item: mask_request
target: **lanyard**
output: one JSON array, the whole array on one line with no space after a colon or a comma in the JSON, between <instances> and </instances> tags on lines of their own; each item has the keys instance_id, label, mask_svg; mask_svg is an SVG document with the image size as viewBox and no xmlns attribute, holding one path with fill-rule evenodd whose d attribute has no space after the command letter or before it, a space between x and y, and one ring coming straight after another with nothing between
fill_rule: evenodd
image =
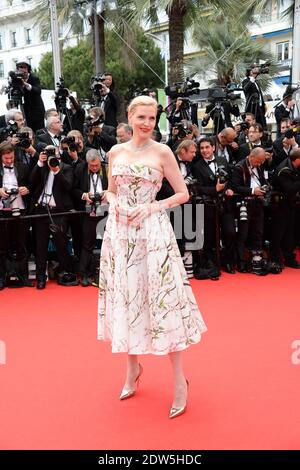
<instances>
[{"instance_id":1,"label":"lanyard","mask_svg":"<svg viewBox=\"0 0 300 470\"><path fill-rule=\"evenodd\" d=\"M99 173L97 173L97 178L95 183L93 176L96 173L90 173L90 177L94 190L94 195L97 191L97 186L99 181L100 175L99 177Z\"/></svg>"}]
</instances>

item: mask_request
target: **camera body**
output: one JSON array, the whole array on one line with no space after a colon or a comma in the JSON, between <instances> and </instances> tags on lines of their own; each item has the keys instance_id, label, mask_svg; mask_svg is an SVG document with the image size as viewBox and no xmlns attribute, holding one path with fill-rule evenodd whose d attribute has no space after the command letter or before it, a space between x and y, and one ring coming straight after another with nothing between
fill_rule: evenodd
<instances>
[{"instance_id":1,"label":"camera body","mask_svg":"<svg viewBox=\"0 0 300 470\"><path fill-rule=\"evenodd\" d=\"M272 186L270 184L266 184L261 187L261 188L265 193L263 197L263 205L265 206L269 206L270 202L271 204L272 192Z\"/></svg>"},{"instance_id":2,"label":"camera body","mask_svg":"<svg viewBox=\"0 0 300 470\"><path fill-rule=\"evenodd\" d=\"M15 187L11 188L5 188L5 192L9 195L9 199L3 199L2 201L4 208L4 210L11 210L11 215L15 217L21 215L20 209L18 205L18 201L17 201L16 197L19 193L19 189Z\"/></svg>"},{"instance_id":3,"label":"camera body","mask_svg":"<svg viewBox=\"0 0 300 470\"><path fill-rule=\"evenodd\" d=\"M63 112L66 110L67 104L67 99L69 96L69 90L65 87L64 82L64 78L60 77L58 82L56 83L57 87L55 91L55 101L58 112Z\"/></svg>"},{"instance_id":4,"label":"camera body","mask_svg":"<svg viewBox=\"0 0 300 470\"><path fill-rule=\"evenodd\" d=\"M200 92L200 83L194 80L187 77L186 81L182 82L175 83L171 86L169 86L165 87L165 92L168 97L169 95L171 99L176 99L180 97L186 97L190 96L194 94L199 94Z\"/></svg>"},{"instance_id":5,"label":"camera body","mask_svg":"<svg viewBox=\"0 0 300 470\"><path fill-rule=\"evenodd\" d=\"M99 75L92 76L91 79L91 83L90 88L95 96L100 97L100 92L102 89L106 78L105 74L97 74Z\"/></svg>"},{"instance_id":6,"label":"camera body","mask_svg":"<svg viewBox=\"0 0 300 470\"><path fill-rule=\"evenodd\" d=\"M191 133L191 130L189 129L188 122L182 121L173 126L173 129L177 129L178 130L177 134L176 134L178 138L183 138L187 136L187 135Z\"/></svg>"},{"instance_id":7,"label":"camera body","mask_svg":"<svg viewBox=\"0 0 300 470\"><path fill-rule=\"evenodd\" d=\"M290 139L294 138L296 136L297 132L295 132L293 128L290 128L285 131L284 136L285 138Z\"/></svg>"},{"instance_id":8,"label":"camera body","mask_svg":"<svg viewBox=\"0 0 300 470\"><path fill-rule=\"evenodd\" d=\"M235 94L233 90L238 89L234 83L233 87L232 84L228 84L226 87L216 86L212 88L208 89L208 101L216 104L217 103L227 102L232 101L239 99L241 99L241 94Z\"/></svg>"},{"instance_id":9,"label":"camera body","mask_svg":"<svg viewBox=\"0 0 300 470\"><path fill-rule=\"evenodd\" d=\"M215 176L219 181L220 184L226 184L229 180L229 174L224 167L220 166L217 169Z\"/></svg>"},{"instance_id":10,"label":"camera body","mask_svg":"<svg viewBox=\"0 0 300 470\"><path fill-rule=\"evenodd\" d=\"M71 152L79 151L77 145L75 141L75 137L73 136L69 136L71 137L65 137L61 140L61 144L62 146L66 145Z\"/></svg>"},{"instance_id":11,"label":"camera body","mask_svg":"<svg viewBox=\"0 0 300 470\"><path fill-rule=\"evenodd\" d=\"M104 195L104 192L98 193L100 192L96 192L93 194L94 193L89 193L89 197L92 201L92 204L86 204L86 213L87 213L92 217L100 216L102 211L101 206L101 202Z\"/></svg>"},{"instance_id":12,"label":"camera body","mask_svg":"<svg viewBox=\"0 0 300 470\"><path fill-rule=\"evenodd\" d=\"M12 120L9 120L6 127L2 129L1 134L1 139L4 140L8 137L11 137L16 134L18 130L18 126L16 122Z\"/></svg>"},{"instance_id":13,"label":"camera body","mask_svg":"<svg viewBox=\"0 0 300 470\"><path fill-rule=\"evenodd\" d=\"M9 188L11 189L6 189L5 192L10 196L18 195L19 193L19 189L17 188Z\"/></svg>"},{"instance_id":14,"label":"camera body","mask_svg":"<svg viewBox=\"0 0 300 470\"><path fill-rule=\"evenodd\" d=\"M31 140L29 136L29 132L24 132L20 133L16 133L16 136L19 140L19 142L15 145L24 149L28 149L31 145Z\"/></svg>"},{"instance_id":15,"label":"camera body","mask_svg":"<svg viewBox=\"0 0 300 470\"><path fill-rule=\"evenodd\" d=\"M87 133L91 131L93 127L96 127L104 123L104 122L103 118L99 116L96 120L92 120L94 119L90 116L88 117L87 117L85 122L84 123L84 133Z\"/></svg>"},{"instance_id":16,"label":"camera body","mask_svg":"<svg viewBox=\"0 0 300 470\"><path fill-rule=\"evenodd\" d=\"M250 66L247 70L248 75L253 69L258 69L257 75L258 74L269 74L270 68L270 63L268 62L263 63L265 64L257 64L255 63Z\"/></svg>"}]
</instances>

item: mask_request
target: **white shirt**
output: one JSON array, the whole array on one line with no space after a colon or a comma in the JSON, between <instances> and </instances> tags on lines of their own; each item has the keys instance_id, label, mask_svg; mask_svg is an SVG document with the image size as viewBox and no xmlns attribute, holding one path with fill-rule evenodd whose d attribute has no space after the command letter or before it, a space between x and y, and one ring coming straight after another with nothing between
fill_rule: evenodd
<instances>
[{"instance_id":1,"label":"white shirt","mask_svg":"<svg viewBox=\"0 0 300 470\"><path fill-rule=\"evenodd\" d=\"M255 167L253 168L252 168L250 173L251 179L250 186L252 190L252 194L254 193L254 189L258 187L261 187L261 184L259 178L258 171L256 167Z\"/></svg>"},{"instance_id":2,"label":"white shirt","mask_svg":"<svg viewBox=\"0 0 300 470\"><path fill-rule=\"evenodd\" d=\"M53 143L57 148L60 144L59 139L57 138L55 134L54 134L48 130L48 132L52 140Z\"/></svg>"},{"instance_id":3,"label":"white shirt","mask_svg":"<svg viewBox=\"0 0 300 470\"><path fill-rule=\"evenodd\" d=\"M41 204L48 204L50 208L51 207L56 207L56 204L52 193L53 187L54 178L55 174L51 171L49 171L48 177L45 185L41 195L38 201Z\"/></svg>"},{"instance_id":4,"label":"white shirt","mask_svg":"<svg viewBox=\"0 0 300 470\"><path fill-rule=\"evenodd\" d=\"M93 195L95 192L94 185L97 185L96 186L96 192L100 193L103 191L101 178L99 174L100 173L90 173L89 176L90 183L89 192L90 193ZM98 176L98 181L97 179ZM92 183L94 182L94 184ZM93 179L93 182L92 181Z\"/></svg>"},{"instance_id":5,"label":"white shirt","mask_svg":"<svg viewBox=\"0 0 300 470\"><path fill-rule=\"evenodd\" d=\"M6 168L5 169L3 164L3 181L2 186L7 189L18 188L18 184L17 177L16 177L14 169L10 170ZM25 207L22 196L19 194L11 197L16 198L14 202L19 208L20 209L25 209ZM3 209L3 203L1 199L0 202L0 208Z\"/></svg>"}]
</instances>

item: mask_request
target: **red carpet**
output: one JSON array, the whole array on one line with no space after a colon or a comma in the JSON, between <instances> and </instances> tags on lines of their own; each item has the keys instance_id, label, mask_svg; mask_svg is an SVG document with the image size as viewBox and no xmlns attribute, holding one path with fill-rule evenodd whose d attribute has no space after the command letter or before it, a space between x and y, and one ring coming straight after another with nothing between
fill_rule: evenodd
<instances>
[{"instance_id":1,"label":"red carpet","mask_svg":"<svg viewBox=\"0 0 300 470\"><path fill-rule=\"evenodd\" d=\"M202 342L184 353L186 374L190 384L188 409L186 414L172 421L167 418L172 399L172 385L170 365L167 357L141 356L144 371L136 397L124 402L117 400L124 378L125 355L111 355L110 345L96 341L97 289L76 287L66 288L50 283L45 291L27 288L17 290L6 289L0 293L0 339L6 343L6 365L0 365L0 449L299 449L300 410L299 401L300 366L292 363L292 342L300 339L299 272L287 268L281 275L261 278L249 274L223 275L220 281L191 281L209 331L203 335Z\"/></svg>"}]
</instances>

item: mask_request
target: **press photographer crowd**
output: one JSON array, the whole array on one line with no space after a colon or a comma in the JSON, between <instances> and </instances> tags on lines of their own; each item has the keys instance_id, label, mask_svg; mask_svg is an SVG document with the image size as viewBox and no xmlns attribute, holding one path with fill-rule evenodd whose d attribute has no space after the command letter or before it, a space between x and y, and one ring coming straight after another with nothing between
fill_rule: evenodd
<instances>
[{"instance_id":1,"label":"press photographer crowd","mask_svg":"<svg viewBox=\"0 0 300 470\"><path fill-rule=\"evenodd\" d=\"M190 195L189 204L181 208L180 234L174 227L180 252L189 277L218 280L222 271L229 273L251 273L262 276L281 273L285 266L300 269L296 254L300 244L300 119L297 115L294 93L298 86L288 85L279 104L275 108L277 135L273 136L267 127L264 98L257 76L268 72L268 64L252 64L245 72L245 78L240 87L230 83L208 89L205 98L207 104L202 121L198 122L198 102L202 100L200 84L190 79L164 88L170 103L165 109L159 105L153 140L162 141L159 121L162 113L166 114L170 131L166 143L173 151ZM8 286L46 288L47 278L56 279L59 285L68 286L97 284L99 253L102 241L97 236L97 225L106 219L105 193L108 183L108 153L113 145L130 141L133 132L127 122L118 122L119 101L112 74L106 73L91 78L92 105L87 112L70 92L61 79L55 92L55 108L45 110L42 98L40 80L32 74L30 65L22 60L9 75L7 113L0 117L0 291ZM163 199L172 195L173 189L164 179L156 199ZM36 273L35 285L29 271L29 261L34 261ZM201 133L199 123L205 130L211 119L213 131ZM145 89L141 93L156 97L155 90ZM197 232L199 213L202 217L201 234ZM241 111L239 103L242 96L245 100L245 109ZM195 240L203 237L200 249ZM233 125L232 115L237 123Z\"/></svg>"}]
</instances>

